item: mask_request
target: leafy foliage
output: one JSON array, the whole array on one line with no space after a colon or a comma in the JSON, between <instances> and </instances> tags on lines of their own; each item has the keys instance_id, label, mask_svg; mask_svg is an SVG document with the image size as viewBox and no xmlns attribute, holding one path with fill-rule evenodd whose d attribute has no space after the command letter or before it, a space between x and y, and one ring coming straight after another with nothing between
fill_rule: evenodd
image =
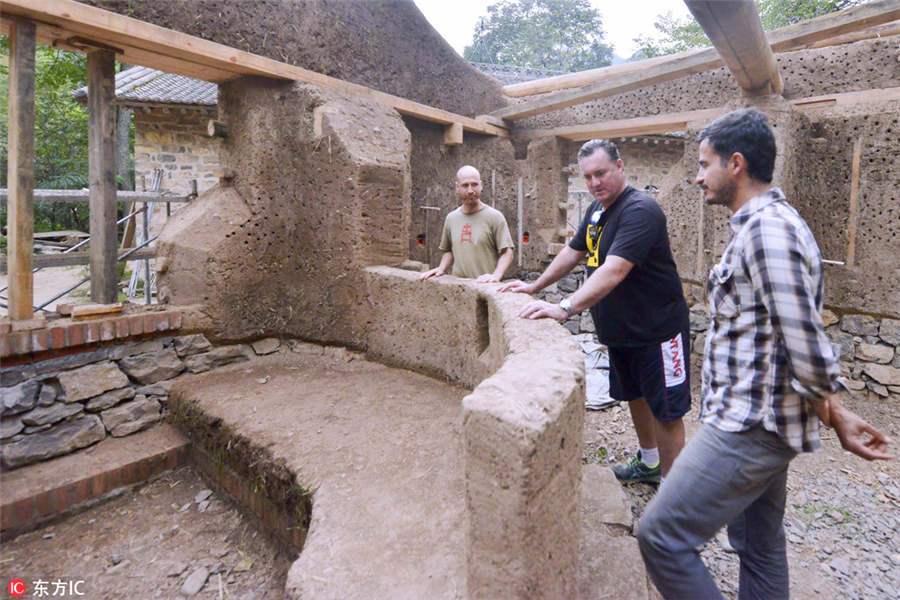
<instances>
[{"instance_id":1,"label":"leafy foliage","mask_svg":"<svg viewBox=\"0 0 900 600\"><path fill-rule=\"evenodd\" d=\"M35 56L35 188L78 189L88 186L88 114L86 108L73 99L69 92L87 83L86 60L85 55L37 45ZM34 209L34 231L49 231L61 229L89 229L88 205L75 204L36 203ZM8 81L9 75L8 60L4 60L0 66L0 168L0 187L8 187ZM0 39L0 55L8 59L9 53L8 37ZM6 225L6 206L0 208L0 227Z\"/></svg>"},{"instance_id":2,"label":"leafy foliage","mask_svg":"<svg viewBox=\"0 0 900 600\"><path fill-rule=\"evenodd\" d=\"M488 7L488 13L476 28L472 45L464 48L464 57L469 61L568 71L576 71L610 65L613 49L603 41L602 21L597 10L592 8L588 0L503 0Z\"/></svg>"},{"instance_id":3,"label":"leafy foliage","mask_svg":"<svg viewBox=\"0 0 900 600\"><path fill-rule=\"evenodd\" d=\"M658 16L654 26L658 33L654 36L643 35L634 39L639 45L639 49L631 58L636 60L681 52L689 49L711 45L709 40L696 20L692 16L681 20L669 13ZM767 31L840 10L859 4L861 0L756 0L763 28Z\"/></svg>"}]
</instances>

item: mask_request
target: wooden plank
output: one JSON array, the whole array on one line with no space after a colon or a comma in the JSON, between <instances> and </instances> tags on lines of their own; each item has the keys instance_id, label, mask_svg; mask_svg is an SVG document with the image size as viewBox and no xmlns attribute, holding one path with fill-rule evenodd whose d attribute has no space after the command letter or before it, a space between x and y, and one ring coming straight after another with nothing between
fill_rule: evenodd
<instances>
[{"instance_id":1,"label":"wooden plank","mask_svg":"<svg viewBox=\"0 0 900 600\"><path fill-rule=\"evenodd\" d=\"M33 220L35 89L35 26L26 22L16 22L10 31L8 107L8 177L10 198L7 221L8 235L7 241L10 258L8 313L12 321L33 319Z\"/></svg>"},{"instance_id":2,"label":"wooden plank","mask_svg":"<svg viewBox=\"0 0 900 600\"><path fill-rule=\"evenodd\" d=\"M621 72L611 77L576 89L556 93L506 107L489 114L509 121L513 121L556 110L597 99L611 96L716 68L724 64L714 47L672 55L670 61L652 63L649 67ZM876 0L869 3L778 29L766 34L773 52L782 52L800 48L820 40L900 19L900 0ZM648 62L640 61L636 65Z\"/></svg>"},{"instance_id":3,"label":"wooden plank","mask_svg":"<svg viewBox=\"0 0 900 600\"><path fill-rule=\"evenodd\" d=\"M168 202L179 203L186 203L192 200L192 196L170 195L156 191L126 191L116 191L116 202L139 202L162 203ZM33 192L34 202L74 203L89 201L89 190L70 190L38 189ZM0 204L8 201L8 190L0 187Z\"/></svg>"},{"instance_id":4,"label":"wooden plank","mask_svg":"<svg viewBox=\"0 0 900 600\"><path fill-rule=\"evenodd\" d=\"M91 244L90 248L91 300L98 303L111 303L116 299L118 286L116 263L117 239L116 235L115 124L116 111L115 102L115 56L110 50L97 50L87 54L88 80L89 92L88 96L89 162L90 197L89 203Z\"/></svg>"},{"instance_id":5,"label":"wooden plank","mask_svg":"<svg viewBox=\"0 0 900 600\"><path fill-rule=\"evenodd\" d=\"M733 0L727 2L704 0L685 0L686 5L705 32L741 88L745 93L753 95L780 94L783 90L783 83L772 51L766 38L754 0Z\"/></svg>"},{"instance_id":6,"label":"wooden plank","mask_svg":"<svg viewBox=\"0 0 900 600\"><path fill-rule=\"evenodd\" d=\"M522 130L521 137L528 139L551 136L557 136L573 141L584 141L596 138L611 138L638 135L659 134L684 130L688 123L699 121L711 121L726 111L722 108L715 108L653 116L560 127L544 129Z\"/></svg>"},{"instance_id":7,"label":"wooden plank","mask_svg":"<svg viewBox=\"0 0 900 600\"><path fill-rule=\"evenodd\" d=\"M782 52L802 49L820 41L861 30L900 19L900 0L875 0L857 6L804 21L772 31L766 36L774 52Z\"/></svg>"},{"instance_id":8,"label":"wooden plank","mask_svg":"<svg viewBox=\"0 0 900 600\"><path fill-rule=\"evenodd\" d=\"M461 123L455 123L446 126L444 132L444 144L450 146L462 145L463 141L463 128Z\"/></svg>"},{"instance_id":9,"label":"wooden plank","mask_svg":"<svg viewBox=\"0 0 900 600\"><path fill-rule=\"evenodd\" d=\"M509 133L506 129L495 124L477 120L328 76L312 71L151 24L71 0L0 0L0 12L22 16L49 24L74 36L91 39L124 50L122 60L130 64L142 65L170 72L196 77L183 71L183 64L190 64L212 69L228 78L242 74L261 76L312 83L335 91L364 97L392 107L402 114L442 124L461 123L466 131L506 137ZM219 82L223 77L206 79Z\"/></svg>"},{"instance_id":10,"label":"wooden plank","mask_svg":"<svg viewBox=\"0 0 900 600\"><path fill-rule=\"evenodd\" d=\"M869 28L861 31L853 32L818 41L808 44L807 48L819 48L845 44L864 40L888 37L900 34L900 21L895 21L890 23Z\"/></svg>"},{"instance_id":11,"label":"wooden plank","mask_svg":"<svg viewBox=\"0 0 900 600\"><path fill-rule=\"evenodd\" d=\"M122 303L117 302L105 304L94 303L74 305L71 308L71 316L74 321L81 320L107 315L121 313L123 309Z\"/></svg>"},{"instance_id":12,"label":"wooden plank","mask_svg":"<svg viewBox=\"0 0 900 600\"><path fill-rule=\"evenodd\" d=\"M71 252L64 254L46 254L32 255L33 265L37 268L47 268L78 265L86 265L90 263L90 256L89 252ZM134 261L146 259L151 259L155 257L155 249L146 247L135 251L127 257L126 261ZM6 255L0 255L0 272L6 272L8 265Z\"/></svg>"},{"instance_id":13,"label":"wooden plank","mask_svg":"<svg viewBox=\"0 0 900 600\"><path fill-rule=\"evenodd\" d=\"M493 116L512 121L518 120L598 99L640 89L648 86L708 70L723 65L715 49L709 48L703 51L682 56L646 69L622 73L604 81L573 90L561 92L509 106L489 113Z\"/></svg>"},{"instance_id":14,"label":"wooden plank","mask_svg":"<svg viewBox=\"0 0 900 600\"><path fill-rule=\"evenodd\" d=\"M659 134L684 130L691 122L709 122L725 112L724 107L644 117L591 123L543 129L525 129L515 130L516 137L527 140L551 136L557 136L573 141L584 141L596 138L607 138ZM873 104L900 100L900 87L833 94L789 100L795 107L804 112L810 112L836 106L857 106L861 104Z\"/></svg>"},{"instance_id":15,"label":"wooden plank","mask_svg":"<svg viewBox=\"0 0 900 600\"><path fill-rule=\"evenodd\" d=\"M851 183L848 220L847 226L848 232L848 242L845 264L849 269L855 266L855 244L858 227L859 213L859 184L861 160L862 138L857 138L854 144L853 149L851 168Z\"/></svg>"},{"instance_id":16,"label":"wooden plank","mask_svg":"<svg viewBox=\"0 0 900 600\"><path fill-rule=\"evenodd\" d=\"M504 85L502 90L505 95L511 97L521 97L579 87L607 80L615 76L643 71L650 67L671 62L678 59L703 53L710 53L710 48L698 48L675 54L650 58L632 62L560 75L514 84Z\"/></svg>"}]
</instances>

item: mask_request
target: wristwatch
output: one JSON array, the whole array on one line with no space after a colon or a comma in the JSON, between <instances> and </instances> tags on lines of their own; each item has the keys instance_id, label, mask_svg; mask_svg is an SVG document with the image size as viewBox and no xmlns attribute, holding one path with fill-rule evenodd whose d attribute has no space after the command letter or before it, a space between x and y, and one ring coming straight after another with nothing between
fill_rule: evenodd
<instances>
[{"instance_id":1,"label":"wristwatch","mask_svg":"<svg viewBox=\"0 0 900 600\"><path fill-rule=\"evenodd\" d=\"M566 311L567 317L571 317L573 313L573 310L570 298L568 297L563 299L559 303L559 307Z\"/></svg>"}]
</instances>

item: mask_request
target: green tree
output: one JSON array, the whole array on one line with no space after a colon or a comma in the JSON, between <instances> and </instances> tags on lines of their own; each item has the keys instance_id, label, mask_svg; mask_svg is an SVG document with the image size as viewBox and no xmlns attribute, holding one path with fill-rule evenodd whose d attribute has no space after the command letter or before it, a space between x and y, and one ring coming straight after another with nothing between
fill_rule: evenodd
<instances>
[{"instance_id":1,"label":"green tree","mask_svg":"<svg viewBox=\"0 0 900 600\"><path fill-rule=\"evenodd\" d=\"M35 188L77 189L88 186L88 132L86 108L73 99L70 92L87 83L86 56L37 44L35 56L35 138L34 144L35 172ZM42 203L35 205L35 231L46 231L58 229L88 229L88 208L86 204ZM7 187L8 127L8 60L4 60L0 66L0 160L0 187ZM0 39L0 55L8 59L9 51L8 37ZM0 226L6 226L6 206L0 208Z\"/></svg>"},{"instance_id":2,"label":"green tree","mask_svg":"<svg viewBox=\"0 0 900 600\"><path fill-rule=\"evenodd\" d=\"M473 44L464 49L464 57L469 61L499 64L506 64L563 71L576 71L610 65L613 49L603 41L602 20L597 10L592 8L588 0L504 0L488 7L488 15L482 18L474 33Z\"/></svg>"},{"instance_id":3,"label":"green tree","mask_svg":"<svg viewBox=\"0 0 900 600\"><path fill-rule=\"evenodd\" d=\"M693 48L709 46L710 42L700 26L692 16L680 20L669 13L657 17L654 27L657 31L656 36L642 35L633 40L639 44L639 49L631 58L636 60L680 52ZM763 28L767 31L840 10L859 4L862 0L756 0Z\"/></svg>"}]
</instances>

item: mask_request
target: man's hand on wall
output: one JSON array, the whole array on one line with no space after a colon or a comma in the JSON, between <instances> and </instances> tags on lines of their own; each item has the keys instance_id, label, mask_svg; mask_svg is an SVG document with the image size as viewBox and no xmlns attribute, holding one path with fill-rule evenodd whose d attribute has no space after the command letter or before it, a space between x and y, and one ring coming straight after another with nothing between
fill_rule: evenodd
<instances>
[{"instance_id":1,"label":"man's hand on wall","mask_svg":"<svg viewBox=\"0 0 900 600\"><path fill-rule=\"evenodd\" d=\"M495 275L491 273L487 273L480 276L476 278L476 283L495 283L500 281L500 277Z\"/></svg>"},{"instance_id":2,"label":"man's hand on wall","mask_svg":"<svg viewBox=\"0 0 900 600\"><path fill-rule=\"evenodd\" d=\"M421 281L425 280L432 277L438 277L444 274L444 271L439 267L434 268L420 274L419 279Z\"/></svg>"},{"instance_id":3,"label":"man's hand on wall","mask_svg":"<svg viewBox=\"0 0 900 600\"><path fill-rule=\"evenodd\" d=\"M518 316L522 318L534 319L547 318L551 318L561 322L565 321L569 317L568 313L557 304L553 304L543 301L533 301L528 304L519 311Z\"/></svg>"},{"instance_id":4,"label":"man's hand on wall","mask_svg":"<svg viewBox=\"0 0 900 600\"><path fill-rule=\"evenodd\" d=\"M516 280L507 283L498 288L498 292L511 292L532 294L538 291L534 284L527 284L524 282Z\"/></svg>"}]
</instances>

